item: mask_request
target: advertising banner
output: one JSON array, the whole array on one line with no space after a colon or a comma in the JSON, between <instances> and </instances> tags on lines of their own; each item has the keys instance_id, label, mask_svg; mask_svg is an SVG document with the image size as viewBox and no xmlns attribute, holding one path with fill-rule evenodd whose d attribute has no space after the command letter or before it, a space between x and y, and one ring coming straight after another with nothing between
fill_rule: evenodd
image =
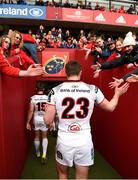
<instances>
[{"instance_id":1,"label":"advertising banner","mask_svg":"<svg viewBox=\"0 0 138 180\"><path fill-rule=\"evenodd\" d=\"M67 76L65 74L65 65L69 60L69 52L64 52L54 51L46 52L48 51L43 51L42 54L42 65L44 66L45 70L44 78L45 77L63 77Z\"/></svg>"},{"instance_id":2,"label":"advertising banner","mask_svg":"<svg viewBox=\"0 0 138 180\"><path fill-rule=\"evenodd\" d=\"M46 19L46 7L42 6L37 6L25 5L9 4L0 4L0 17L10 18L23 19L21 18L26 19Z\"/></svg>"},{"instance_id":3,"label":"advertising banner","mask_svg":"<svg viewBox=\"0 0 138 180\"><path fill-rule=\"evenodd\" d=\"M52 20L50 19L55 20L61 20L62 18L62 8L57 7L59 8L55 7L47 7L46 10L46 15L47 19L48 19Z\"/></svg>"},{"instance_id":4,"label":"advertising banner","mask_svg":"<svg viewBox=\"0 0 138 180\"><path fill-rule=\"evenodd\" d=\"M87 22L85 23L89 22L91 23L93 19L92 16L93 16L93 12L88 10L75 9L67 8L63 8L62 13L62 20L66 21L70 21L75 22L73 21L82 22Z\"/></svg>"},{"instance_id":5,"label":"advertising banner","mask_svg":"<svg viewBox=\"0 0 138 180\"><path fill-rule=\"evenodd\" d=\"M138 28L138 17L137 15L133 15L122 13L105 12L103 11L94 11L93 16L93 21L96 23L98 23L110 25L115 25L119 26L117 25L126 26L134 26L132 27L137 26Z\"/></svg>"}]
</instances>

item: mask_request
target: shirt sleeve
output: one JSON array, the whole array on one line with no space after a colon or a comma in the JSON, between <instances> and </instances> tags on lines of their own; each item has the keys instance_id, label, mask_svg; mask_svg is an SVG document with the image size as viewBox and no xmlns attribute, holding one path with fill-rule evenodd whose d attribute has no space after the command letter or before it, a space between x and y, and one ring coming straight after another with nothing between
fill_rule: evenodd
<instances>
[{"instance_id":1,"label":"shirt sleeve","mask_svg":"<svg viewBox=\"0 0 138 180\"><path fill-rule=\"evenodd\" d=\"M138 68L126 74L126 75L122 78L125 82L129 76L130 77L133 73L134 74L138 75Z\"/></svg>"},{"instance_id":2,"label":"shirt sleeve","mask_svg":"<svg viewBox=\"0 0 138 180\"><path fill-rule=\"evenodd\" d=\"M125 64L122 58L123 57L118 57L120 58L116 58L111 61L108 62L108 61L102 64L101 69L103 70L115 68L123 65L124 64Z\"/></svg>"},{"instance_id":3,"label":"shirt sleeve","mask_svg":"<svg viewBox=\"0 0 138 180\"><path fill-rule=\"evenodd\" d=\"M54 88L49 92L48 96L48 100L47 103L52 105L56 105L56 92Z\"/></svg>"},{"instance_id":4,"label":"shirt sleeve","mask_svg":"<svg viewBox=\"0 0 138 180\"><path fill-rule=\"evenodd\" d=\"M96 104L100 104L104 99L105 98L102 92L99 88L95 86L95 96L96 94L95 99Z\"/></svg>"},{"instance_id":5,"label":"shirt sleeve","mask_svg":"<svg viewBox=\"0 0 138 180\"><path fill-rule=\"evenodd\" d=\"M15 67L9 65L6 61L7 60L5 60L2 58L0 58L0 71L4 74L9 75L7 76L19 77L20 68L19 70L19 68L15 68Z\"/></svg>"}]
</instances>

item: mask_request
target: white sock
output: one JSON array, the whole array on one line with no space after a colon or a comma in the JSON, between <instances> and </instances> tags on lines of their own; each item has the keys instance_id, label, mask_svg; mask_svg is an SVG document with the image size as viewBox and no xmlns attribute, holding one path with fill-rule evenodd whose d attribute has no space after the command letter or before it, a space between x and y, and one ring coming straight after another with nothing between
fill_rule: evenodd
<instances>
[{"instance_id":1,"label":"white sock","mask_svg":"<svg viewBox=\"0 0 138 180\"><path fill-rule=\"evenodd\" d=\"M43 156L45 156L47 152L48 143L48 139L47 138L43 138L42 142L43 152Z\"/></svg>"},{"instance_id":2,"label":"white sock","mask_svg":"<svg viewBox=\"0 0 138 180\"><path fill-rule=\"evenodd\" d=\"M40 140L38 139L34 139L34 144L36 152L37 153L41 151L39 149L40 145Z\"/></svg>"}]
</instances>

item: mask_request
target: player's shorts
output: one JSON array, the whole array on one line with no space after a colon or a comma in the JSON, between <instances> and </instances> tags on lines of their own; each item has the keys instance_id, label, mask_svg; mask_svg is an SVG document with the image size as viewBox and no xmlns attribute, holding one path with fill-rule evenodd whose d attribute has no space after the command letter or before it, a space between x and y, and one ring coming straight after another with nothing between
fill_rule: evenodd
<instances>
[{"instance_id":1,"label":"player's shorts","mask_svg":"<svg viewBox=\"0 0 138 180\"><path fill-rule=\"evenodd\" d=\"M34 130L37 131L38 130L43 131L47 131L48 129L47 125L43 122L39 121L41 122L36 122L32 123L34 124Z\"/></svg>"},{"instance_id":2,"label":"player's shorts","mask_svg":"<svg viewBox=\"0 0 138 180\"><path fill-rule=\"evenodd\" d=\"M89 142L85 145L77 147L72 147L64 145L61 143L57 142L56 149L56 161L61 164L67 166L72 167L74 162L75 165L85 166L89 166L94 164L94 150L92 141L91 141Z\"/></svg>"}]
</instances>

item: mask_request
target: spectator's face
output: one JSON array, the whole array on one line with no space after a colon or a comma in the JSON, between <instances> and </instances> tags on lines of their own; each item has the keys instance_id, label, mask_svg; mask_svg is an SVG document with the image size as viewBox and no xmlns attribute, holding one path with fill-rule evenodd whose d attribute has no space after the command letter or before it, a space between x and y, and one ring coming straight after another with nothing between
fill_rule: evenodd
<instances>
[{"instance_id":1,"label":"spectator's face","mask_svg":"<svg viewBox=\"0 0 138 180\"><path fill-rule=\"evenodd\" d=\"M125 48L125 52L128 54L130 54L133 49L133 45L129 45L124 47Z\"/></svg>"},{"instance_id":2,"label":"spectator's face","mask_svg":"<svg viewBox=\"0 0 138 180\"><path fill-rule=\"evenodd\" d=\"M117 41L116 44L116 50L118 51L122 51L123 45L120 41Z\"/></svg>"},{"instance_id":3,"label":"spectator's face","mask_svg":"<svg viewBox=\"0 0 138 180\"><path fill-rule=\"evenodd\" d=\"M113 43L112 42L109 46L109 49L112 50L115 48L115 44Z\"/></svg>"},{"instance_id":4,"label":"spectator's face","mask_svg":"<svg viewBox=\"0 0 138 180\"><path fill-rule=\"evenodd\" d=\"M97 39L96 42L97 46L98 46L102 47L103 45L103 40L101 39Z\"/></svg>"},{"instance_id":5,"label":"spectator's face","mask_svg":"<svg viewBox=\"0 0 138 180\"><path fill-rule=\"evenodd\" d=\"M8 50L10 46L10 39L9 38L5 38L5 40L3 42L3 48L4 50Z\"/></svg>"},{"instance_id":6,"label":"spectator's face","mask_svg":"<svg viewBox=\"0 0 138 180\"><path fill-rule=\"evenodd\" d=\"M19 45L21 41L22 38L21 38L20 34L16 34L15 37L14 44Z\"/></svg>"}]
</instances>

